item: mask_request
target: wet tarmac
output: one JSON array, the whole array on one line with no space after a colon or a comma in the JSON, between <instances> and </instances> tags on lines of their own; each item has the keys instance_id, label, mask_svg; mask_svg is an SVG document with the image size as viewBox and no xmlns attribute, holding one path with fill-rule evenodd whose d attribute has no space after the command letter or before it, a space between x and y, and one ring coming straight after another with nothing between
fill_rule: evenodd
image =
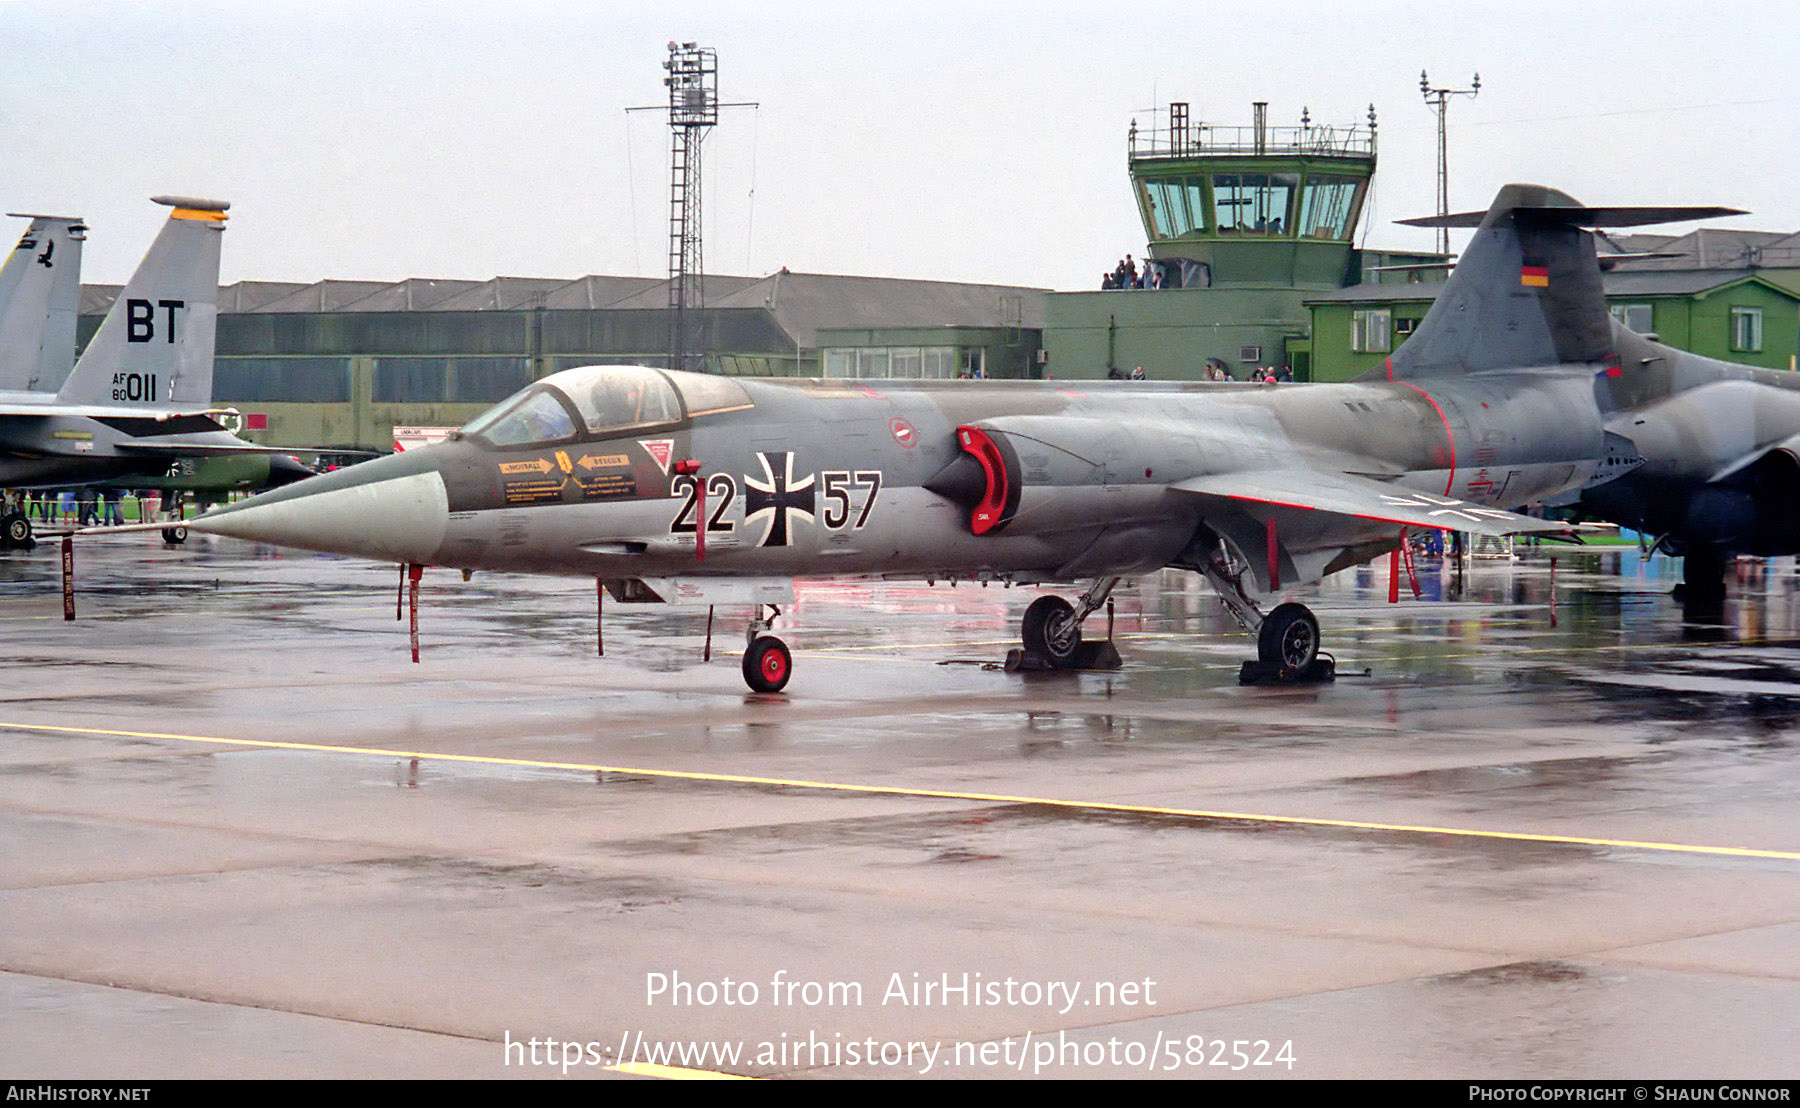
<instances>
[{"instance_id":1,"label":"wet tarmac","mask_svg":"<svg viewBox=\"0 0 1800 1108\"><path fill-rule=\"evenodd\" d=\"M701 663L706 613L606 606L603 658L597 658L594 589L580 581L427 573L417 666L396 613L396 569L195 537L185 549L110 540L81 549L79 620L61 621L55 548L0 554L0 614L8 638L0 716L0 1075L8 1078L413 1077L617 1077L622 1061L763 1077L1794 1078L1800 1055L1800 582L1790 559L1745 568L1718 627L1685 627L1667 596L1679 564L1626 552L1478 560L1464 579L1422 562L1423 597L1389 606L1383 567L1342 575L1313 599L1342 678L1317 687L1239 687L1247 644L1203 584L1171 574L1120 591L1112 620L1125 667L1113 673L1010 675L998 669L1032 589L805 583L778 630L795 650L797 676L780 696L747 693L737 670L745 611L720 610L711 664Z\"/></svg>"}]
</instances>

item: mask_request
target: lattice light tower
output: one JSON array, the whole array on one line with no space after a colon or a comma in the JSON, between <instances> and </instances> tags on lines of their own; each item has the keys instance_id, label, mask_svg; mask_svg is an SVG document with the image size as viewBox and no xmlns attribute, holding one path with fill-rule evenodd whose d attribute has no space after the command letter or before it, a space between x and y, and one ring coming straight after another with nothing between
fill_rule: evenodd
<instances>
[{"instance_id":1,"label":"lattice light tower","mask_svg":"<svg viewBox=\"0 0 1800 1108\"><path fill-rule=\"evenodd\" d=\"M1480 89L1479 73L1475 74L1470 89L1433 88L1429 82L1426 72L1422 69L1420 83L1421 92L1426 102L1437 114L1438 144L1437 188L1438 194L1438 213L1440 217L1448 215L1446 111L1449 98L1455 96L1477 97ZM1437 253L1448 254L1449 231L1447 227L1439 227Z\"/></svg>"},{"instance_id":2,"label":"lattice light tower","mask_svg":"<svg viewBox=\"0 0 1800 1108\"><path fill-rule=\"evenodd\" d=\"M689 315L703 306L702 207L701 147L706 134L718 121L717 63L715 50L694 44L669 42L665 84L669 90L669 124L672 132L669 261L670 368L687 369L690 357Z\"/></svg>"}]
</instances>

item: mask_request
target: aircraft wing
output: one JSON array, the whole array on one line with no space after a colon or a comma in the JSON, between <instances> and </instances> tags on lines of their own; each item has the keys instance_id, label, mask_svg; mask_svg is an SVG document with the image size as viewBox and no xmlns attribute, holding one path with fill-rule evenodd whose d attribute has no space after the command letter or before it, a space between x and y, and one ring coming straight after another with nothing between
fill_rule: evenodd
<instances>
[{"instance_id":1,"label":"aircraft wing","mask_svg":"<svg viewBox=\"0 0 1800 1108\"><path fill-rule=\"evenodd\" d=\"M1344 517L1341 522L1368 521L1408 527L1468 532L1496 537L1524 533L1569 533L1572 529L1568 523L1543 520L1450 497L1422 492L1345 474L1300 470L1267 472L1237 472L1202 476L1171 484L1173 490L1205 498L1232 501L1255 517L1270 519L1291 513L1318 513L1310 522L1324 530L1335 530L1329 517Z\"/></svg>"},{"instance_id":2,"label":"aircraft wing","mask_svg":"<svg viewBox=\"0 0 1800 1108\"><path fill-rule=\"evenodd\" d=\"M116 448L123 454L178 457L203 457L237 455L286 455L319 453L319 449L259 445L246 442L234 443L203 443L159 442L136 440L116 443Z\"/></svg>"}]
</instances>

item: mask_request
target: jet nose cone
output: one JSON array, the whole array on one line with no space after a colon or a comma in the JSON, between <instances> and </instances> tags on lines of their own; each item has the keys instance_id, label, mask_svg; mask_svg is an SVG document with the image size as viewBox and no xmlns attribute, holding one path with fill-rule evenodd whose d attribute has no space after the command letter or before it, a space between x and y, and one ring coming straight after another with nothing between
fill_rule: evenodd
<instances>
[{"instance_id":1,"label":"jet nose cone","mask_svg":"<svg viewBox=\"0 0 1800 1108\"><path fill-rule=\"evenodd\" d=\"M448 522L448 500L443 479L435 469L385 465L383 460L317 477L200 516L184 524L192 531L309 550L399 562L429 563L443 543Z\"/></svg>"}]
</instances>

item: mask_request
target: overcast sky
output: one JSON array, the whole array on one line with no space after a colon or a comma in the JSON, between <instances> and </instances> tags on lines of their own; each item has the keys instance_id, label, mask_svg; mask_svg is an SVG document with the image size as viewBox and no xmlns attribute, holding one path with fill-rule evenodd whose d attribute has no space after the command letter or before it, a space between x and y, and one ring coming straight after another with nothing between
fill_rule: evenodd
<instances>
[{"instance_id":1,"label":"overcast sky","mask_svg":"<svg viewBox=\"0 0 1800 1108\"><path fill-rule=\"evenodd\" d=\"M1372 102L1379 117L1379 172L1365 237L1370 246L1430 249L1433 233L1391 223L1435 211L1435 118L1419 94L1419 72L1459 89L1479 70L1481 94L1450 106L1451 209L1480 209L1507 180L1552 184L1591 204L1728 204L1754 214L1714 225L1800 231L1800 33L1792 0L1748 0L1719 9L1657 0L1472 4L1401 0L1208 2L849 4L406 0L139 0L0 0L0 210L84 216L91 226L83 279L117 284L128 277L165 214L146 199L165 192L231 200L223 281L667 275L669 131L661 114L625 109L666 103L662 66L671 38L717 49L722 100L759 105L728 110L705 144L705 260L709 272L762 274L778 269L1086 289L1145 238L1126 180L1126 128L1179 99L1201 120L1248 124L1252 101L1267 100L1271 124L1362 124Z\"/></svg>"}]
</instances>

